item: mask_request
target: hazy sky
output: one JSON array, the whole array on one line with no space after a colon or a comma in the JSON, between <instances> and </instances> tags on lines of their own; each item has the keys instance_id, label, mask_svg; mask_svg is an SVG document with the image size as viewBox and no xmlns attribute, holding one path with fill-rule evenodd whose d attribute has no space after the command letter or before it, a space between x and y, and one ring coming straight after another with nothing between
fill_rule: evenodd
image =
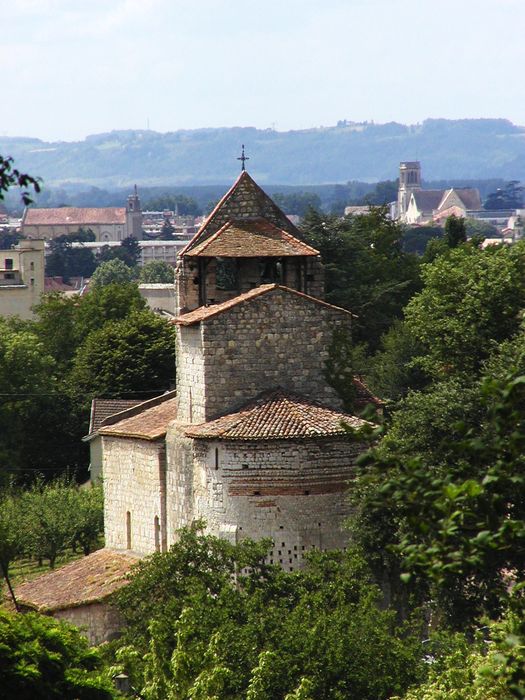
<instances>
[{"instance_id":1,"label":"hazy sky","mask_svg":"<svg viewBox=\"0 0 525 700\"><path fill-rule=\"evenodd\" d=\"M525 63L525 0L280 0L0 0L0 52L2 107L0 115L0 136L34 136L49 140L74 140L111 129L149 128L164 132L188 127L251 126L284 130L333 125L339 120L415 123L429 117L504 117L525 126L525 93L523 82Z\"/></svg>"}]
</instances>

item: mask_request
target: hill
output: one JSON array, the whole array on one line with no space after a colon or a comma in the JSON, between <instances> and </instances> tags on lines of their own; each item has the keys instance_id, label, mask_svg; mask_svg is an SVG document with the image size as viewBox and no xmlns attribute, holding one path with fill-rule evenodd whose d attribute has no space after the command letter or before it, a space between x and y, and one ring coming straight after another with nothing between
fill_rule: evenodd
<instances>
[{"instance_id":1,"label":"hill","mask_svg":"<svg viewBox=\"0 0 525 700\"><path fill-rule=\"evenodd\" d=\"M262 184L299 185L346 182L357 179L368 182L396 178L400 160L421 159L425 179L473 179L482 178L525 179L525 129L503 119L471 119L459 120L429 119L418 125L359 123L342 121L336 126L284 132L251 128L215 128L159 133L152 131L117 131L89 136L83 141L50 143L34 138L0 137L0 153L13 156L21 169L42 177L48 185L59 186L75 184L111 188L124 188L135 182L144 186L173 185L212 185L231 182L239 170L238 156L241 143L246 143L249 171Z\"/></svg>"}]
</instances>

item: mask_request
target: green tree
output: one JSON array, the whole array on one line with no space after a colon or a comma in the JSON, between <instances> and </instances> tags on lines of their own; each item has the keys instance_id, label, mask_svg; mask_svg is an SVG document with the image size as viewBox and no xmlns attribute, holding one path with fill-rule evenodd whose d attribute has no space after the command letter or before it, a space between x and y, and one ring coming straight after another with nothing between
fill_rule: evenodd
<instances>
[{"instance_id":1,"label":"green tree","mask_svg":"<svg viewBox=\"0 0 525 700\"><path fill-rule=\"evenodd\" d=\"M29 190L32 188L36 193L40 193L40 180L29 175L21 172L16 168L13 167L13 160L10 156L5 157L0 155L0 202L4 199L5 193L11 188L16 187L21 189L21 199L26 206L32 203L32 199Z\"/></svg>"},{"instance_id":2,"label":"green tree","mask_svg":"<svg viewBox=\"0 0 525 700\"><path fill-rule=\"evenodd\" d=\"M22 512L20 506L20 501L16 496L12 489L6 488L0 492L0 574L5 581L14 604L18 610L18 606L9 575L10 567L14 560L23 553L25 544L23 533L20 529Z\"/></svg>"},{"instance_id":3,"label":"green tree","mask_svg":"<svg viewBox=\"0 0 525 700\"><path fill-rule=\"evenodd\" d=\"M148 310L132 313L122 320L108 321L98 330L91 332L77 352L70 380L74 392L88 401L95 396L104 394L117 395L153 395L172 386L175 378L175 340L173 327L163 319Z\"/></svg>"},{"instance_id":4,"label":"green tree","mask_svg":"<svg viewBox=\"0 0 525 700\"><path fill-rule=\"evenodd\" d=\"M457 217L453 214L446 219L444 230L445 230L445 240L449 248L455 248L459 245L466 242L467 238L466 225L465 220L461 217Z\"/></svg>"},{"instance_id":5,"label":"green tree","mask_svg":"<svg viewBox=\"0 0 525 700\"><path fill-rule=\"evenodd\" d=\"M54 568L57 557L65 552L72 542L74 537L78 502L76 490L66 479L60 479L47 483L40 479L21 495L21 504L24 512L23 525L26 533L27 553L40 561L47 558L50 567Z\"/></svg>"},{"instance_id":6,"label":"green tree","mask_svg":"<svg viewBox=\"0 0 525 700\"><path fill-rule=\"evenodd\" d=\"M89 647L87 642L74 627L45 616L34 613L19 615L0 610L0 684L4 697L22 700L110 700L117 697L109 678L101 672L102 660L98 651Z\"/></svg>"},{"instance_id":7,"label":"green tree","mask_svg":"<svg viewBox=\"0 0 525 700\"><path fill-rule=\"evenodd\" d=\"M362 201L362 203L366 205L381 206L385 205L397 200L399 183L399 180L387 180L385 181L381 181L376 184L373 191L365 195Z\"/></svg>"},{"instance_id":8,"label":"green tree","mask_svg":"<svg viewBox=\"0 0 525 700\"><path fill-rule=\"evenodd\" d=\"M482 361L486 359L496 344L512 336L519 329L521 312L525 305L525 244L519 243L512 247L490 247L484 250L471 245L458 247L423 268L424 289L409 302L405 310L407 327L424 350L419 360L422 367L432 377L442 377L461 372L469 374L479 372Z\"/></svg>"},{"instance_id":9,"label":"green tree","mask_svg":"<svg viewBox=\"0 0 525 700\"><path fill-rule=\"evenodd\" d=\"M174 268L166 262L161 260L155 260L147 263L143 266L140 272L139 281L143 283L174 283Z\"/></svg>"},{"instance_id":10,"label":"green tree","mask_svg":"<svg viewBox=\"0 0 525 700\"><path fill-rule=\"evenodd\" d=\"M91 287L98 287L119 284L124 284L132 282L135 278L134 272L126 263L119 259L115 258L106 262L101 263L94 273L91 279Z\"/></svg>"},{"instance_id":11,"label":"green tree","mask_svg":"<svg viewBox=\"0 0 525 700\"><path fill-rule=\"evenodd\" d=\"M361 560L353 553L320 553L311 555L304 570L288 573L264 562L267 544L244 541L236 546L201 533L195 527L181 532L180 539L167 554L158 554L140 564L128 587L119 591L119 606L129 625L118 656L132 675L141 695L150 700L185 698L249 698L253 700L284 700L285 696L313 699L357 697L366 700L385 700L424 676L421 644L416 630L396 625L394 612L380 609L378 590L370 584ZM381 673L377 673L377 660L381 659Z\"/></svg>"},{"instance_id":12,"label":"green tree","mask_svg":"<svg viewBox=\"0 0 525 700\"><path fill-rule=\"evenodd\" d=\"M366 374L371 387L382 398L396 401L406 396L409 391L421 389L427 384L427 378L425 374L414 360L420 354L422 350L419 344L403 321L397 320L381 338L379 349L368 363Z\"/></svg>"},{"instance_id":13,"label":"green tree","mask_svg":"<svg viewBox=\"0 0 525 700\"><path fill-rule=\"evenodd\" d=\"M373 350L377 349L381 335L385 333L396 318L400 318L404 306L419 287L419 267L417 258L402 251L402 230L399 225L389 219L385 208L372 209L370 214L345 220L323 215L311 209L303 221L302 228L310 243L320 251L325 268L327 301L351 310L358 316L353 323L353 338L355 343L366 342Z\"/></svg>"},{"instance_id":14,"label":"green tree","mask_svg":"<svg viewBox=\"0 0 525 700\"><path fill-rule=\"evenodd\" d=\"M90 250L82 248L72 248L73 242L87 242L95 240L95 235L91 229L87 229L79 228L78 231L60 236L50 241L50 253L46 257L46 274L49 276L61 276L67 283L70 278L75 276L84 277L90 277L93 273L96 267L95 257Z\"/></svg>"},{"instance_id":15,"label":"green tree","mask_svg":"<svg viewBox=\"0 0 525 700\"><path fill-rule=\"evenodd\" d=\"M140 294L136 283L112 283L102 286L96 286L80 299L77 307L76 332L79 344L93 331L100 330L106 322L123 320L131 314L145 310L146 302Z\"/></svg>"},{"instance_id":16,"label":"green tree","mask_svg":"<svg viewBox=\"0 0 525 700\"><path fill-rule=\"evenodd\" d=\"M273 201L287 214L293 214L302 217L305 215L309 208L320 209L321 201L319 195L309 192L293 192L288 194L280 193L273 193Z\"/></svg>"},{"instance_id":17,"label":"green tree","mask_svg":"<svg viewBox=\"0 0 525 700\"><path fill-rule=\"evenodd\" d=\"M483 206L487 210L496 210L515 209L520 208L523 204L523 193L524 189L517 180L512 180L504 185L502 188L498 188L495 192L489 194Z\"/></svg>"}]
</instances>

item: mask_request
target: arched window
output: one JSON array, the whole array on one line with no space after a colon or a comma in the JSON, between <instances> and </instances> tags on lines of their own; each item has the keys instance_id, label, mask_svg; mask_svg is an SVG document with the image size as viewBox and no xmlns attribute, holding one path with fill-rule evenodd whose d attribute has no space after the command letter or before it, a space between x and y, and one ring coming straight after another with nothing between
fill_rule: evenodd
<instances>
[{"instance_id":1,"label":"arched window","mask_svg":"<svg viewBox=\"0 0 525 700\"><path fill-rule=\"evenodd\" d=\"M154 520L154 535L155 547L155 551L158 552L160 551L160 528L159 517L155 515Z\"/></svg>"},{"instance_id":2,"label":"arched window","mask_svg":"<svg viewBox=\"0 0 525 700\"><path fill-rule=\"evenodd\" d=\"M130 511L126 511L126 547L127 549L131 549L132 544L131 529L131 515Z\"/></svg>"}]
</instances>

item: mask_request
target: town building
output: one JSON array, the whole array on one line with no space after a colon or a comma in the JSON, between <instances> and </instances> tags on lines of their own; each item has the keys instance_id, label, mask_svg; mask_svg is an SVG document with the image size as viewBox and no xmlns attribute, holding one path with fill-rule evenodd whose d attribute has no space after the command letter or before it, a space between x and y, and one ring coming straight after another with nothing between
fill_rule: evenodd
<instances>
[{"instance_id":1,"label":"town building","mask_svg":"<svg viewBox=\"0 0 525 700\"><path fill-rule=\"evenodd\" d=\"M45 208L28 207L24 212L21 224L21 232L24 237L49 240L65 234L77 232L81 228L86 230L90 229L95 235L96 241L100 242L121 241L128 237L132 236L139 240L143 239L142 230L142 215L139 195L135 186L134 194L129 195L126 207L83 208L73 207Z\"/></svg>"},{"instance_id":2,"label":"town building","mask_svg":"<svg viewBox=\"0 0 525 700\"><path fill-rule=\"evenodd\" d=\"M21 240L16 247L5 250L0 250L0 316L18 316L23 319L34 319L33 307L39 303L41 295L44 291L44 240Z\"/></svg>"}]
</instances>

